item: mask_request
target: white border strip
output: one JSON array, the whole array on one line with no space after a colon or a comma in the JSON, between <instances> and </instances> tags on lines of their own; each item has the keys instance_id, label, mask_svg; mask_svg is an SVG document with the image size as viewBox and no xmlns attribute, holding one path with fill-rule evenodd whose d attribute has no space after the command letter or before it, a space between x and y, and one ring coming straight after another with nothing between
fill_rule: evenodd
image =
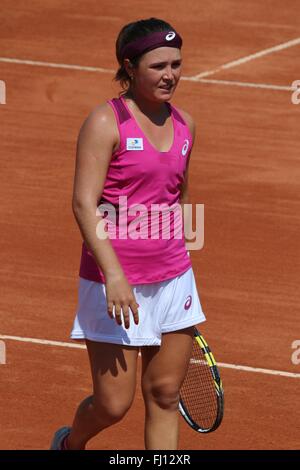
<instances>
[{"instance_id":1,"label":"white border strip","mask_svg":"<svg viewBox=\"0 0 300 470\"><path fill-rule=\"evenodd\" d=\"M9 340L30 343L37 344L54 346L59 347L64 347L78 349L86 349L86 345L72 343L55 341L21 337L5 335L0 335L0 339L5 340ZM266 374L286 377L293 378L300 378L300 373L294 373L283 371L265 369L231 364L217 362L218 366L220 367L249 372L253 372Z\"/></svg>"},{"instance_id":2,"label":"white border strip","mask_svg":"<svg viewBox=\"0 0 300 470\"><path fill-rule=\"evenodd\" d=\"M220 71L229 69L264 56L292 47L300 44L300 38L296 38L296 39L286 42L258 52L230 62L210 71L206 71L192 77L190 78L197 79L213 75Z\"/></svg>"}]
</instances>

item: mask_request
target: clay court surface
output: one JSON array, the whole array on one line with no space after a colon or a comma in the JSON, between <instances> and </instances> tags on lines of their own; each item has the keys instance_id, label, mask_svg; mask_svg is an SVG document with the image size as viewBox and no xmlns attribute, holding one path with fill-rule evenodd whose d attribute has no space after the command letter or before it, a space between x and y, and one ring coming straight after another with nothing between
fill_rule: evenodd
<instances>
[{"instance_id":1,"label":"clay court surface","mask_svg":"<svg viewBox=\"0 0 300 470\"><path fill-rule=\"evenodd\" d=\"M1 0L0 79L6 83L6 104L0 104L1 193L0 336L6 347L6 364L0 365L0 449L47 449L54 430L61 425L70 424L77 404L92 391L87 352L69 339L77 302L78 271L81 249L81 237L71 210L76 140L80 126L93 107L118 94L119 88L112 80L116 64L114 52L116 36L124 23L156 15L168 21L183 35L183 77L172 102L193 115L197 125L197 139L191 161L191 202L205 204L205 244L202 250L192 252L193 266L202 303L207 319L202 329L220 365L226 397L224 422L212 435L198 435L181 420L180 449L298 449L300 444L299 425L300 419L299 402L300 364L292 363L292 342L300 340L299 307L300 152L299 129L300 105L292 104L292 82L300 78L300 54L299 5L293 0L246 0L240 9L240 2L227 0L152 1L151 6L132 0L128 2L47 0L15 1ZM143 449L143 404L139 385L134 405L124 420L90 442L88 449Z\"/></svg>"}]
</instances>

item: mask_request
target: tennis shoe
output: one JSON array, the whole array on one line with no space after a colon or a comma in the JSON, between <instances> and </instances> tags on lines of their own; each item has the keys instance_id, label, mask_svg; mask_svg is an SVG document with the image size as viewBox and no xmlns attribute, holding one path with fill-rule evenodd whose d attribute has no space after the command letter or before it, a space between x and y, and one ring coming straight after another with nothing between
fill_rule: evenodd
<instances>
[{"instance_id":1,"label":"tennis shoe","mask_svg":"<svg viewBox=\"0 0 300 470\"><path fill-rule=\"evenodd\" d=\"M64 439L70 434L71 428L66 426L57 430L54 435L51 443L50 450L62 450L62 444Z\"/></svg>"}]
</instances>

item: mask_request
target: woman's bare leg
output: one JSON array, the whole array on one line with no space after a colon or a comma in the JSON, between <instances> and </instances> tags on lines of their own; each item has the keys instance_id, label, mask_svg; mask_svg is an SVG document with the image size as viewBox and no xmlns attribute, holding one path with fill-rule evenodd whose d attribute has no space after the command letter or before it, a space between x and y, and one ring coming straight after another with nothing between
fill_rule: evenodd
<instances>
[{"instance_id":1,"label":"woman's bare leg","mask_svg":"<svg viewBox=\"0 0 300 470\"><path fill-rule=\"evenodd\" d=\"M105 428L121 420L131 406L134 397L136 385L136 377L137 359L139 348L113 344L96 342L87 340L86 343L88 351L93 379L94 392L92 396L87 397L79 406L74 419L71 432L67 439L67 448L71 450L81 450L85 448L87 442Z\"/></svg>"},{"instance_id":2,"label":"woman's bare leg","mask_svg":"<svg viewBox=\"0 0 300 470\"><path fill-rule=\"evenodd\" d=\"M168 450L166 449L176 450L178 446L178 417L179 391L185 377L191 354L193 339L193 327L182 330L162 335L162 343L160 347L141 347L143 364L142 377L142 388L146 411L145 424L145 448L152 450Z\"/></svg>"}]
</instances>

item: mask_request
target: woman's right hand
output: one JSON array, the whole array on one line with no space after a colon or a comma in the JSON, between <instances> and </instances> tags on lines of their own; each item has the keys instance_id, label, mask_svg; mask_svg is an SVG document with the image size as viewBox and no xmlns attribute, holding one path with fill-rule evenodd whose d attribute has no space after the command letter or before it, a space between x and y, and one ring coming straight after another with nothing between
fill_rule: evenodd
<instances>
[{"instance_id":1,"label":"woman's right hand","mask_svg":"<svg viewBox=\"0 0 300 470\"><path fill-rule=\"evenodd\" d=\"M118 273L106 276L106 284L105 284L108 314L111 318L116 320L117 324L122 325L122 314L125 328L128 329L130 325L130 316L129 309L131 310L135 324L139 324L139 316L138 309L139 305L137 303L131 286L123 273Z\"/></svg>"}]
</instances>

